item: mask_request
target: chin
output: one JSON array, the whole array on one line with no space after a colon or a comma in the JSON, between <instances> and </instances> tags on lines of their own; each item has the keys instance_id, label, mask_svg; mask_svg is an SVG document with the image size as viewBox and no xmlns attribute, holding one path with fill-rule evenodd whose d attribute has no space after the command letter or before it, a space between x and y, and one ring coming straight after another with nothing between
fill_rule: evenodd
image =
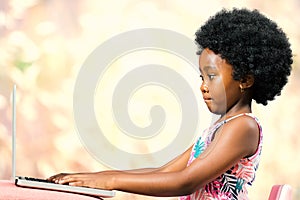
<instances>
[{"instance_id":1,"label":"chin","mask_svg":"<svg viewBox=\"0 0 300 200\"><path fill-rule=\"evenodd\" d=\"M208 107L208 110L213 114L218 115L222 115L226 113L226 111L218 109L212 107Z\"/></svg>"}]
</instances>

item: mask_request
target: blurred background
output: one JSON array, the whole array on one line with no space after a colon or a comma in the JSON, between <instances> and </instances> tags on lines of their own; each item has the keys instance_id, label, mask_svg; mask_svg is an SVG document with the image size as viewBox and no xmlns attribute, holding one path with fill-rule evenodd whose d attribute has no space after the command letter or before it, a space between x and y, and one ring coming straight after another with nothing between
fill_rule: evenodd
<instances>
[{"instance_id":1,"label":"blurred background","mask_svg":"<svg viewBox=\"0 0 300 200\"><path fill-rule=\"evenodd\" d=\"M17 111L17 173L40 177L47 177L59 172L96 171L108 169L89 154L81 143L75 128L73 117L73 90L77 74L84 61L93 50L102 43L113 36L128 30L151 27L169 29L183 34L194 40L194 32L211 16L222 8L243 7L259 10L278 23L289 37L294 55L293 71L288 83L284 89L282 95L265 107L258 105L254 106L254 112L263 125L264 139L264 145L261 163L253 186L249 189L250 199L260 200L267 199L273 184L290 184L293 188L294 199L300 199L300 138L297 133L300 128L297 115L300 110L300 73L299 69L300 27L300 0L280 0L266 1L256 0L234 1L227 0L209 1L192 0L188 1L178 0L125 0L121 1L75 0L0 0L0 179L11 179L11 108L10 97L13 84L16 83L18 88ZM114 199L155 199L148 197L128 194L120 192Z\"/></svg>"}]
</instances>

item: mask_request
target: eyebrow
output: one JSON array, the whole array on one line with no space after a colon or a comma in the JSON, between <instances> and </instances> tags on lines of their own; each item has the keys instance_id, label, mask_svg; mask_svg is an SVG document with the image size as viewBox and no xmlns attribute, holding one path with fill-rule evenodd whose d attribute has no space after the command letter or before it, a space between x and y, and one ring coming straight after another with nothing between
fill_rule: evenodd
<instances>
[{"instance_id":1,"label":"eyebrow","mask_svg":"<svg viewBox=\"0 0 300 200\"><path fill-rule=\"evenodd\" d=\"M204 66L203 69L205 72L206 72L211 69L218 69L214 66L212 66L206 65L208 66ZM199 70L202 74L202 71L200 67L199 66Z\"/></svg>"}]
</instances>

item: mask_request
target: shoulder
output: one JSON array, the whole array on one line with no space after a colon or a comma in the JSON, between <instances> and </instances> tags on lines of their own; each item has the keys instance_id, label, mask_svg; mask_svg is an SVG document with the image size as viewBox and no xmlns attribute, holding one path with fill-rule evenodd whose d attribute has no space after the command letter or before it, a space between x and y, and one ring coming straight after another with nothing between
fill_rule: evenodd
<instances>
[{"instance_id":1,"label":"shoulder","mask_svg":"<svg viewBox=\"0 0 300 200\"><path fill-rule=\"evenodd\" d=\"M245 157L250 156L255 153L257 149L259 144L260 132L260 126L256 118L251 115L242 115L226 122L221 128L220 133L220 137L222 137L226 142L226 140L230 142L234 149L234 146L244 151L245 155Z\"/></svg>"},{"instance_id":2,"label":"shoulder","mask_svg":"<svg viewBox=\"0 0 300 200\"><path fill-rule=\"evenodd\" d=\"M229 126L231 128L236 128L241 130L241 131L243 130L248 132L248 131L256 133L259 133L260 131L260 125L256 117L255 117L251 114L244 114L230 120L225 123L225 127L226 125Z\"/></svg>"}]
</instances>

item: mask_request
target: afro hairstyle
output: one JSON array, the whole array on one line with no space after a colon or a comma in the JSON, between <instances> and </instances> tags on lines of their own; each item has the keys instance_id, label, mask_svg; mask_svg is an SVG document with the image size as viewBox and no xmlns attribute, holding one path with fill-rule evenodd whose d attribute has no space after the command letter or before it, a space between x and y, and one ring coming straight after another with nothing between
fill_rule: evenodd
<instances>
[{"instance_id":1,"label":"afro hairstyle","mask_svg":"<svg viewBox=\"0 0 300 200\"><path fill-rule=\"evenodd\" d=\"M252 75L254 78L254 83L252 87L253 93L252 98L258 103L266 105L269 100L274 100L275 96L279 96L283 88L286 84L291 71L291 66L293 62L292 57L292 52L288 39L283 31L278 27L276 23L272 21L262 14L257 10L239 9L235 8L230 10L223 9L215 15L209 18L207 22L195 33L196 37L195 40L198 46L199 50L197 54L201 53L203 49L207 48L219 55L233 66L233 80L240 80L247 75Z\"/></svg>"}]
</instances>

